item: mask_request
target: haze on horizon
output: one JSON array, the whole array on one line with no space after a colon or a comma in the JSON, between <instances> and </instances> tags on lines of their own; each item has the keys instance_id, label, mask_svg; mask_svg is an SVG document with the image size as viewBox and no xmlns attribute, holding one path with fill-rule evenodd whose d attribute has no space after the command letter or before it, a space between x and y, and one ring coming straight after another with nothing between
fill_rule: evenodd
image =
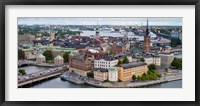
<instances>
[{"instance_id":1,"label":"haze on horizon","mask_svg":"<svg viewBox=\"0 0 200 106\"><path fill-rule=\"evenodd\" d=\"M33 18L27 17L19 17L18 20L18 25L98 25L132 25L145 26L147 22L147 18L79 18L75 17L73 18L69 18L45 17L40 17L42 18L37 17ZM182 26L182 18L180 17L172 17L162 18L158 17L160 18L148 18L149 22L149 26Z\"/></svg>"}]
</instances>

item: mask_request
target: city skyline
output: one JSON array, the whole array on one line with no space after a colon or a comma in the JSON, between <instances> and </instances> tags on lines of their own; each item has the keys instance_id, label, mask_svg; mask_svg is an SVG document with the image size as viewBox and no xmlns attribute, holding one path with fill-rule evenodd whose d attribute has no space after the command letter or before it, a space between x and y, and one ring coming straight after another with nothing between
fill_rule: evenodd
<instances>
[{"instance_id":1,"label":"city skyline","mask_svg":"<svg viewBox=\"0 0 200 106\"><path fill-rule=\"evenodd\" d=\"M132 25L145 26L147 18L77 18L73 17L69 18L50 17L46 18L45 17L37 18L39 17L34 18L26 17L21 17L19 18L18 19L18 25L98 25ZM150 18L152 17L148 18L149 22L149 26L182 26L182 18L178 17L159 18Z\"/></svg>"}]
</instances>

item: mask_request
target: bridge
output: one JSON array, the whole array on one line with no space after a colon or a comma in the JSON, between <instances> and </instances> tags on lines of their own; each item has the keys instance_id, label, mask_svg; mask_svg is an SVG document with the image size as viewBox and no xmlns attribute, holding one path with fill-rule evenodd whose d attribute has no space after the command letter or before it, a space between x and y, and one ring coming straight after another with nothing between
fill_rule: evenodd
<instances>
[{"instance_id":1,"label":"bridge","mask_svg":"<svg viewBox=\"0 0 200 106\"><path fill-rule=\"evenodd\" d=\"M33 62L26 60L18 60L18 67L29 65L29 64Z\"/></svg>"},{"instance_id":2,"label":"bridge","mask_svg":"<svg viewBox=\"0 0 200 106\"><path fill-rule=\"evenodd\" d=\"M38 72L25 75L21 76L18 76L18 87L22 87L22 86L30 84L36 82L44 80L50 78L61 75L63 70L63 69L62 67L58 67L56 68L52 68L48 70Z\"/></svg>"}]
</instances>

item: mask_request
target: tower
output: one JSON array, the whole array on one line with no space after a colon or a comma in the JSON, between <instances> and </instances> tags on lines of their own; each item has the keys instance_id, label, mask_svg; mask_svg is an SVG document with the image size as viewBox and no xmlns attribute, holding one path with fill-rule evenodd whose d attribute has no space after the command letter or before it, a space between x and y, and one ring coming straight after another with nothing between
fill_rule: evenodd
<instances>
[{"instance_id":1,"label":"tower","mask_svg":"<svg viewBox=\"0 0 200 106\"><path fill-rule=\"evenodd\" d=\"M96 31L95 35L98 36L99 36L100 31L99 33L98 21L97 23Z\"/></svg>"},{"instance_id":2,"label":"tower","mask_svg":"<svg viewBox=\"0 0 200 106\"><path fill-rule=\"evenodd\" d=\"M55 33L51 32L50 33L50 41L53 41L55 38Z\"/></svg>"},{"instance_id":3,"label":"tower","mask_svg":"<svg viewBox=\"0 0 200 106\"><path fill-rule=\"evenodd\" d=\"M146 53L150 52L151 48L151 43L149 33L148 22L148 18L147 20L146 33L144 36L144 50L143 48L144 52L145 53Z\"/></svg>"}]
</instances>

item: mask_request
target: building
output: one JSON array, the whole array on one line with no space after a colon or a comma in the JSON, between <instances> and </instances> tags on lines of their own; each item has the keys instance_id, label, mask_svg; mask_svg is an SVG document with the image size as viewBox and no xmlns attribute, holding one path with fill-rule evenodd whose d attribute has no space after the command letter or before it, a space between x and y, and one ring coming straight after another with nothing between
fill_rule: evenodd
<instances>
[{"instance_id":1,"label":"building","mask_svg":"<svg viewBox=\"0 0 200 106\"><path fill-rule=\"evenodd\" d=\"M174 54L167 54L169 53L165 54L163 53L158 55L161 57L161 66L170 66L172 62L174 59Z\"/></svg>"},{"instance_id":2,"label":"building","mask_svg":"<svg viewBox=\"0 0 200 106\"><path fill-rule=\"evenodd\" d=\"M79 55L75 55L71 57L70 55L69 62L69 66L70 66L69 70L72 70L76 73L80 75L84 76L88 75L86 74L91 71L93 67L94 56L92 55L86 55L83 54Z\"/></svg>"},{"instance_id":3,"label":"building","mask_svg":"<svg viewBox=\"0 0 200 106\"><path fill-rule=\"evenodd\" d=\"M115 52L116 53L122 53L130 49L130 43L117 43L119 44L115 44L111 45L111 51Z\"/></svg>"},{"instance_id":4,"label":"building","mask_svg":"<svg viewBox=\"0 0 200 106\"><path fill-rule=\"evenodd\" d=\"M55 33L52 33L51 31L50 36L50 41L53 41L55 38Z\"/></svg>"},{"instance_id":5,"label":"building","mask_svg":"<svg viewBox=\"0 0 200 106\"><path fill-rule=\"evenodd\" d=\"M18 35L18 39L19 43L21 41L30 41L35 40L35 35Z\"/></svg>"},{"instance_id":6,"label":"building","mask_svg":"<svg viewBox=\"0 0 200 106\"><path fill-rule=\"evenodd\" d=\"M147 62L147 65L154 64L158 66L162 65L161 64L161 59L159 55L151 54L147 54L143 56L145 61L146 64Z\"/></svg>"},{"instance_id":7,"label":"building","mask_svg":"<svg viewBox=\"0 0 200 106\"><path fill-rule=\"evenodd\" d=\"M146 35L144 37L144 46L143 44L144 48L144 53L147 53L151 51L151 39L149 38L151 38L149 34L148 23L148 18L147 20L147 24L146 31Z\"/></svg>"},{"instance_id":8,"label":"building","mask_svg":"<svg viewBox=\"0 0 200 106\"><path fill-rule=\"evenodd\" d=\"M132 62L133 60L132 56L124 54L117 54L119 55L115 55L115 58L121 61L123 61L125 57L128 58L129 62Z\"/></svg>"},{"instance_id":9,"label":"building","mask_svg":"<svg viewBox=\"0 0 200 106\"><path fill-rule=\"evenodd\" d=\"M118 81L118 71L117 67L112 67L108 68L108 80L111 81L115 82Z\"/></svg>"},{"instance_id":10,"label":"building","mask_svg":"<svg viewBox=\"0 0 200 106\"><path fill-rule=\"evenodd\" d=\"M78 50L76 50L72 48L60 48L52 50L52 53L54 57L58 56L59 55L63 57L64 53L66 52L70 52L70 54L74 54L78 53Z\"/></svg>"},{"instance_id":11,"label":"building","mask_svg":"<svg viewBox=\"0 0 200 106\"><path fill-rule=\"evenodd\" d=\"M112 45L111 46L111 51L115 53L124 53L122 52L126 51L126 47L120 44L114 44Z\"/></svg>"},{"instance_id":12,"label":"building","mask_svg":"<svg viewBox=\"0 0 200 106\"><path fill-rule=\"evenodd\" d=\"M44 55L40 54L38 55L37 55L36 59L36 63L38 63L38 64L46 62L46 57Z\"/></svg>"},{"instance_id":13,"label":"building","mask_svg":"<svg viewBox=\"0 0 200 106\"><path fill-rule=\"evenodd\" d=\"M171 46L164 46L161 51L161 53L171 53L171 48L172 50Z\"/></svg>"},{"instance_id":14,"label":"building","mask_svg":"<svg viewBox=\"0 0 200 106\"><path fill-rule=\"evenodd\" d=\"M132 80L132 77L133 75L140 76L144 73L148 73L146 72L148 71L147 64L143 62L130 62L132 63L121 64L118 68L119 76L119 80L124 81L128 81Z\"/></svg>"},{"instance_id":15,"label":"building","mask_svg":"<svg viewBox=\"0 0 200 106\"><path fill-rule=\"evenodd\" d=\"M181 32L177 31L175 32L171 32L171 45L174 46L182 44L181 43L182 36ZM180 40L180 38L181 38L181 39Z\"/></svg>"},{"instance_id":16,"label":"building","mask_svg":"<svg viewBox=\"0 0 200 106\"><path fill-rule=\"evenodd\" d=\"M63 57L62 57L59 55L55 57L54 60L54 64L56 65L60 65L64 64L64 60Z\"/></svg>"},{"instance_id":17,"label":"building","mask_svg":"<svg viewBox=\"0 0 200 106\"><path fill-rule=\"evenodd\" d=\"M36 59L36 54L37 54L35 50L31 48L27 48L29 49L22 49L22 50L24 53L24 59Z\"/></svg>"},{"instance_id":18,"label":"building","mask_svg":"<svg viewBox=\"0 0 200 106\"><path fill-rule=\"evenodd\" d=\"M86 54L94 55L95 59L100 58L102 58L105 54L106 56L106 53L101 51L95 52L96 51L92 51L92 49L90 49L84 52Z\"/></svg>"},{"instance_id":19,"label":"building","mask_svg":"<svg viewBox=\"0 0 200 106\"><path fill-rule=\"evenodd\" d=\"M107 69L116 65L117 65L118 61L117 59L113 58L110 56L104 56L103 58L97 59L94 60L94 68L103 68Z\"/></svg>"},{"instance_id":20,"label":"building","mask_svg":"<svg viewBox=\"0 0 200 106\"><path fill-rule=\"evenodd\" d=\"M94 69L94 78L95 80L104 81L108 79L108 69L100 68L96 68L98 69Z\"/></svg>"}]
</instances>

